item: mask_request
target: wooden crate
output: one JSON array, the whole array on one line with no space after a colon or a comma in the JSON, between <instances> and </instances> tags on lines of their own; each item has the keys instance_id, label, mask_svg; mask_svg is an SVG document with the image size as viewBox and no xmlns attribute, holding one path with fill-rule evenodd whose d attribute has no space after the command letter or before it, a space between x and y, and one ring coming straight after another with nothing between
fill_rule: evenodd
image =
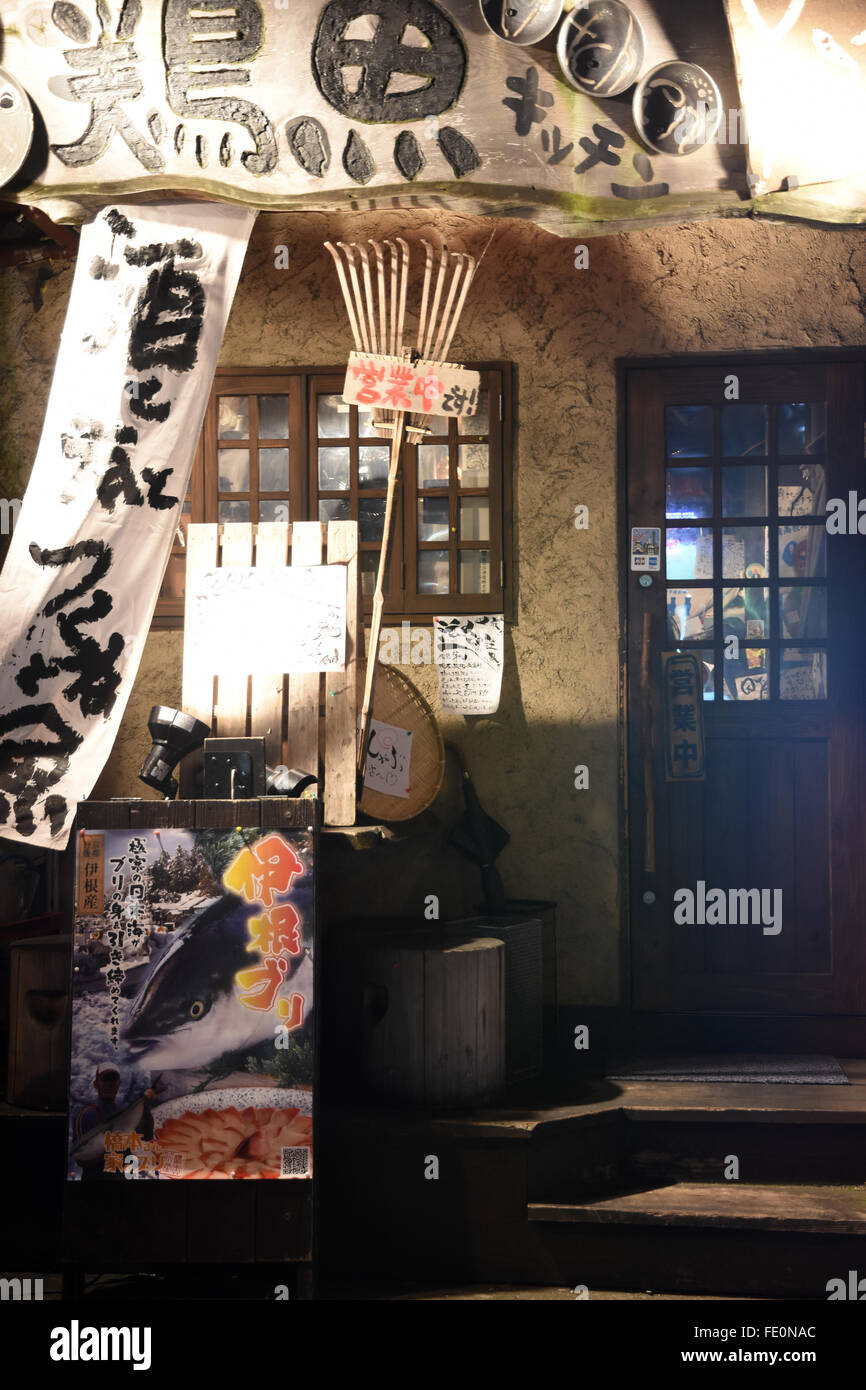
<instances>
[{"instance_id":1,"label":"wooden crate","mask_svg":"<svg viewBox=\"0 0 866 1390\"><path fill-rule=\"evenodd\" d=\"M323 795L325 825L352 826L356 818L356 763L359 644L363 639L358 596L358 525L354 522L328 522L326 543L324 526L319 523L235 523L190 525L187 532L187 573L225 567L283 568L289 561L294 565L343 564L347 570L347 622L345 671L323 674L250 676L242 670L229 676L218 676L201 668L195 660L192 641L185 642L181 707L209 724L214 736L265 735L267 765L283 765L316 775ZM201 751L184 759L180 769L181 796L194 796L202 759ZM191 635L193 620L188 605L186 635Z\"/></svg>"}]
</instances>

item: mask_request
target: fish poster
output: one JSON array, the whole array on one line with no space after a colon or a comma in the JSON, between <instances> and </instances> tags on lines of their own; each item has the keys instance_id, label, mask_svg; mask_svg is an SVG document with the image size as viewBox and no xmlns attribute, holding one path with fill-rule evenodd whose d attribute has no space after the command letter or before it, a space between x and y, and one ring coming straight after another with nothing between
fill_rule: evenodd
<instances>
[{"instance_id":1,"label":"fish poster","mask_svg":"<svg viewBox=\"0 0 866 1390\"><path fill-rule=\"evenodd\" d=\"M73 962L68 1175L69 1180L271 1179L312 1177L313 1065L314 840L311 830L278 831L255 828L229 830L143 829L81 832L78 838Z\"/></svg>"}]
</instances>

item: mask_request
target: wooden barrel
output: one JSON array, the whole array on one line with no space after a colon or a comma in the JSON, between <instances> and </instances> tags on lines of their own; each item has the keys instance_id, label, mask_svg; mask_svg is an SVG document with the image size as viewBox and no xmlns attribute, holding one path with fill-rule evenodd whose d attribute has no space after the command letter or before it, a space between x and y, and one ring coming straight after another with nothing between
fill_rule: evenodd
<instances>
[{"instance_id":1,"label":"wooden barrel","mask_svg":"<svg viewBox=\"0 0 866 1390\"><path fill-rule=\"evenodd\" d=\"M382 1096L426 1107L478 1106L497 1097L505 1082L505 949L502 941L484 936L452 936L418 933L372 946L365 955L364 1072L368 1085Z\"/></svg>"}]
</instances>

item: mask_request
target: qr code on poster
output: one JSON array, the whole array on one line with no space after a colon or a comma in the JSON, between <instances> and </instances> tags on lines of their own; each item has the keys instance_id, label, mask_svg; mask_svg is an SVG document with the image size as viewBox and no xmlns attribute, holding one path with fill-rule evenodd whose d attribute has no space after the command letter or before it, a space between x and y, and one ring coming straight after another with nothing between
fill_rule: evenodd
<instances>
[{"instance_id":1,"label":"qr code on poster","mask_svg":"<svg viewBox=\"0 0 866 1390\"><path fill-rule=\"evenodd\" d=\"M311 1172L311 1151L309 1147L281 1147L281 1178L304 1177L309 1177Z\"/></svg>"}]
</instances>

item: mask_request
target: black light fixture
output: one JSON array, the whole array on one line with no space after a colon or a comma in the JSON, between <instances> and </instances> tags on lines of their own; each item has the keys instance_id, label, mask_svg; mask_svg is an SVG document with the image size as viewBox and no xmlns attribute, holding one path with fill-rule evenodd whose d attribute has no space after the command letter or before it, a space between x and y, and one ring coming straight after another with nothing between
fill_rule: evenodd
<instances>
[{"instance_id":1,"label":"black light fixture","mask_svg":"<svg viewBox=\"0 0 866 1390\"><path fill-rule=\"evenodd\" d=\"M178 790L178 784L172 773L179 761L202 744L210 732L209 726L197 718L172 707L153 706L149 717L148 726L153 745L139 773L139 779L168 799L174 799Z\"/></svg>"}]
</instances>

